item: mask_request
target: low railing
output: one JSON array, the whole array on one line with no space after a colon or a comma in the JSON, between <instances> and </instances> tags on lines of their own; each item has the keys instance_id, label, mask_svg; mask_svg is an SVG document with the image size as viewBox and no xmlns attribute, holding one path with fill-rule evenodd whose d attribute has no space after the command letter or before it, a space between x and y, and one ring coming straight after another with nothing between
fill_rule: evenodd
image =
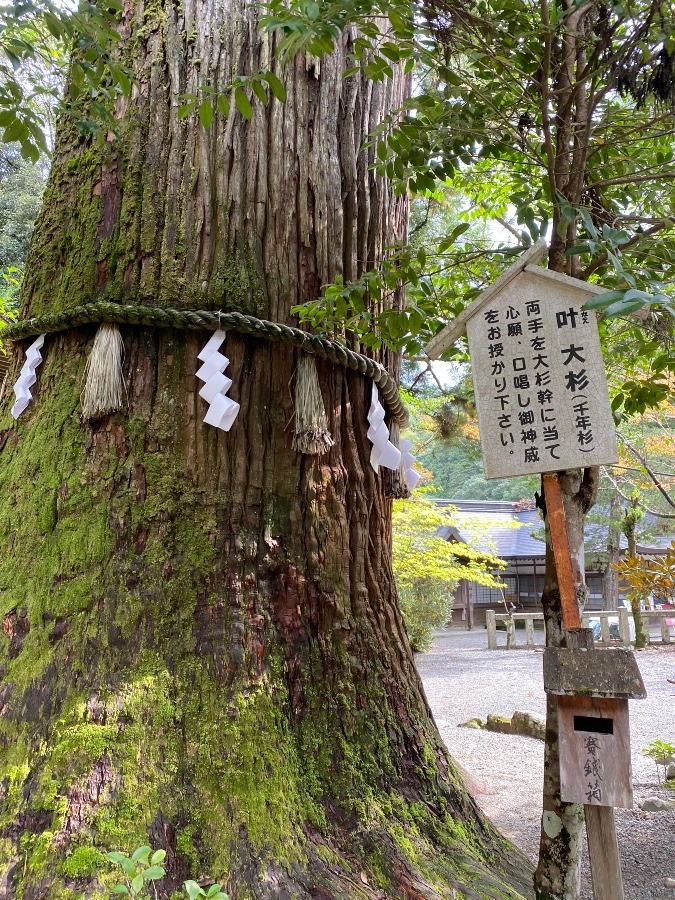
<instances>
[{"instance_id":1,"label":"low railing","mask_svg":"<svg viewBox=\"0 0 675 900\"><path fill-rule=\"evenodd\" d=\"M509 614L503 613L497 613L493 610L486 610L486 624L488 640L488 649L498 649L497 638L497 622L504 622L506 626L506 649L513 649L517 647L535 648L534 633L534 621L544 622L544 616L542 612ZM517 644L516 639L515 623L519 621L523 621L525 626L525 644Z\"/></svg>"},{"instance_id":2,"label":"low railing","mask_svg":"<svg viewBox=\"0 0 675 900\"><path fill-rule=\"evenodd\" d=\"M650 620L655 618L659 620L662 643L671 643L675 634L675 625L669 625L667 621L668 619L675 623L675 610L671 609L659 609L655 610L646 610L642 612L642 617L648 624ZM649 630L647 626L647 640L650 641ZM673 633L671 636L671 629L673 629Z\"/></svg>"},{"instance_id":3,"label":"low railing","mask_svg":"<svg viewBox=\"0 0 675 900\"><path fill-rule=\"evenodd\" d=\"M493 610L486 610L486 622L488 649L498 649L535 648L535 621L544 621L544 615L540 612L507 614L497 613ZM604 647L618 643L624 646L632 645L630 622L632 615L624 606L616 610L606 611L586 611L582 613L582 625L587 628L591 619L597 619L600 623L600 637L595 643ZM647 641L653 643L649 633L649 622L654 619L659 620L661 637L661 642L665 644L673 642L675 635L670 633L672 628L675 633L675 626L670 624L667 620L675 621L675 610L671 609L644 610L642 616L646 626ZM506 627L506 643L501 645L497 643L497 622L503 622ZM525 643L516 643L516 624L520 621L524 621ZM618 639L611 636L610 619L618 619Z\"/></svg>"},{"instance_id":4,"label":"low railing","mask_svg":"<svg viewBox=\"0 0 675 900\"><path fill-rule=\"evenodd\" d=\"M618 609L609 611L584 611L582 614L582 623L583 627L589 627L589 623L591 619L599 619L601 632L600 637L595 643L604 646L609 646L613 640L610 629L610 619L618 619L618 639L621 645L628 646L632 644L629 620L633 618L628 609L623 606Z\"/></svg>"}]
</instances>

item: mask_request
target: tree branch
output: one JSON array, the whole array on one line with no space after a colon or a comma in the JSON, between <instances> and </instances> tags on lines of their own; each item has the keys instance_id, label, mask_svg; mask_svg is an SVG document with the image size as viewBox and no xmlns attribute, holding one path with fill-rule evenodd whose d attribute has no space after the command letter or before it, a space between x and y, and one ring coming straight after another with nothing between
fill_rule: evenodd
<instances>
[{"instance_id":1,"label":"tree branch","mask_svg":"<svg viewBox=\"0 0 675 900\"><path fill-rule=\"evenodd\" d=\"M640 453L637 449L632 446L626 439L620 436L623 443L641 463L652 481L656 487L670 506L675 510L675 502L669 495L663 487L656 474L651 468L644 457Z\"/></svg>"}]
</instances>

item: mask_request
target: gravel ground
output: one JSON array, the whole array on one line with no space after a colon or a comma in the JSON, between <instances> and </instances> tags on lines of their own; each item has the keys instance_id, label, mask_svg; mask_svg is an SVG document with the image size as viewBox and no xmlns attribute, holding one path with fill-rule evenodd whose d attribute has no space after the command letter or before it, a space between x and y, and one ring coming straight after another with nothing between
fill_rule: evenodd
<instances>
[{"instance_id":1,"label":"gravel ground","mask_svg":"<svg viewBox=\"0 0 675 900\"><path fill-rule=\"evenodd\" d=\"M518 709L545 715L541 650L487 651L485 630L468 631L447 631L435 638L430 652L417 656L417 665L440 732L452 756L465 770L470 789L485 812L534 862L537 858L543 772L543 742L524 737L456 727L474 716L485 720L489 712L510 716ZM649 796L674 797L673 793L659 789L655 765L640 749L657 738L675 742L675 687L665 679L675 679L675 647L661 646L636 654L648 695L646 700L630 701L631 737L635 810L616 810L617 827L624 879L625 900L675 900L675 889L666 886L665 878L675 878L675 812L644 812L639 809L640 801ZM582 871L582 899L593 900L586 854Z\"/></svg>"}]
</instances>

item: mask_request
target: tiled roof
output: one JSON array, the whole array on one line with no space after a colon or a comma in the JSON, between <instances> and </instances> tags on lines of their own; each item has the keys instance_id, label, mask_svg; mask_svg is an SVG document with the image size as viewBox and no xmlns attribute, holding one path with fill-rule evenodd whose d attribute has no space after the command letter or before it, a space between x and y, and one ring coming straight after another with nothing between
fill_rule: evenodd
<instances>
[{"instance_id":1,"label":"tiled roof","mask_svg":"<svg viewBox=\"0 0 675 900\"><path fill-rule=\"evenodd\" d=\"M543 540L531 536L533 532L543 533L543 522L533 501L484 501L439 499L433 501L440 507L451 506L456 508L455 525L439 529L439 536L469 543L477 549L488 551L505 560L516 558L541 559L545 558L545 544ZM606 528L597 523L587 522L585 529L586 551L596 553L605 551ZM643 554L663 553L672 541L672 537L656 536L638 541L638 552ZM475 540L470 525L471 521L480 523L480 527L488 536L488 540ZM627 545L626 537L620 535L620 548L625 551Z\"/></svg>"},{"instance_id":2,"label":"tiled roof","mask_svg":"<svg viewBox=\"0 0 675 900\"><path fill-rule=\"evenodd\" d=\"M513 557L543 559L545 555L545 542L531 536L533 531L542 529L543 523L533 501L529 503L497 501L436 500L437 506L454 506L458 511L456 517L457 527L450 526L439 530L439 534L449 539L458 539L506 560ZM472 522L478 522L487 535L487 540L474 540L471 527Z\"/></svg>"}]
</instances>

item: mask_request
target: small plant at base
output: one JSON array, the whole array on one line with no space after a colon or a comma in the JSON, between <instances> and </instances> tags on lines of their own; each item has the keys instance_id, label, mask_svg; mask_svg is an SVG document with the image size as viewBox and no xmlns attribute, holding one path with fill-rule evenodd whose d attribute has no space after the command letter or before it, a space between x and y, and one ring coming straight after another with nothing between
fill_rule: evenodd
<instances>
[{"instance_id":1,"label":"small plant at base","mask_svg":"<svg viewBox=\"0 0 675 900\"><path fill-rule=\"evenodd\" d=\"M166 871L161 865L166 855L166 851L162 849L154 851L148 846L139 846L130 857L119 851L114 851L107 854L108 860L118 865L122 870L124 878L124 883L120 883L114 887L112 893L116 895L122 895L134 898L142 896L148 886L152 886L155 898L158 895L154 882L164 877Z\"/></svg>"},{"instance_id":2,"label":"small plant at base","mask_svg":"<svg viewBox=\"0 0 675 900\"><path fill-rule=\"evenodd\" d=\"M206 891L194 881L189 880L184 883L184 887L190 900L194 900L201 897L210 898L210 900L229 900L228 895L221 891L221 885L217 883L209 886Z\"/></svg>"},{"instance_id":3,"label":"small plant at base","mask_svg":"<svg viewBox=\"0 0 675 900\"><path fill-rule=\"evenodd\" d=\"M659 766L664 767L664 776L670 764L675 761L675 744L669 742L656 739L644 748L642 752L654 760L657 768L657 775L661 784L661 780Z\"/></svg>"}]
</instances>

